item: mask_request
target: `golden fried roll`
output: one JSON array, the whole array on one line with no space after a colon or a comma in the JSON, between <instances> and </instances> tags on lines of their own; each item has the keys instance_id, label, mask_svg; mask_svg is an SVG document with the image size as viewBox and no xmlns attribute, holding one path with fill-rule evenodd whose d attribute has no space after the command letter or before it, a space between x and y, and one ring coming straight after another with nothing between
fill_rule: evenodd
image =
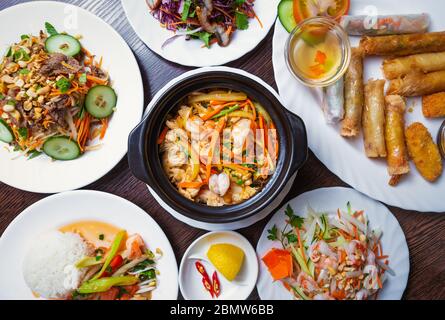
<instances>
[{"instance_id":1,"label":"golden fried roll","mask_svg":"<svg viewBox=\"0 0 445 320\"><path fill-rule=\"evenodd\" d=\"M424 116L428 118L434 118L445 117L445 92L442 92L422 97L422 111Z\"/></svg>"},{"instance_id":2,"label":"golden fried roll","mask_svg":"<svg viewBox=\"0 0 445 320\"><path fill-rule=\"evenodd\" d=\"M384 90L385 80L370 80L365 86L365 105L363 111L362 124L363 128L365 152L367 156L371 158L386 157L387 154L385 140L385 107Z\"/></svg>"},{"instance_id":3,"label":"golden fried roll","mask_svg":"<svg viewBox=\"0 0 445 320\"><path fill-rule=\"evenodd\" d=\"M403 57L392 59L387 59L383 61L383 70L384 74L387 79L395 79L406 75L414 71L419 72L425 73L443 70L445 70L445 52L441 52L437 53L429 53L419 54Z\"/></svg>"},{"instance_id":4,"label":"golden fried roll","mask_svg":"<svg viewBox=\"0 0 445 320\"><path fill-rule=\"evenodd\" d=\"M345 75L344 89L345 109L345 114L341 124L341 135L347 137L354 137L358 135L360 130L363 105L364 96L363 87L363 56L361 50L358 48L352 48L350 65Z\"/></svg>"},{"instance_id":5,"label":"golden fried roll","mask_svg":"<svg viewBox=\"0 0 445 320\"><path fill-rule=\"evenodd\" d=\"M365 55L394 56L403 56L422 53L440 52L445 50L445 32L432 32L430 33L422 33L402 35L394 35L374 37L370 37L366 36L361 38L360 46L363 50Z\"/></svg>"},{"instance_id":6,"label":"golden fried roll","mask_svg":"<svg viewBox=\"0 0 445 320\"><path fill-rule=\"evenodd\" d=\"M421 73L411 73L407 75L402 78L391 80L387 93L391 95L399 95L407 97L422 96L431 94L436 93L441 91L445 91L445 71L438 71L434 72L425 74Z\"/></svg>"},{"instance_id":7,"label":"golden fried roll","mask_svg":"<svg viewBox=\"0 0 445 320\"><path fill-rule=\"evenodd\" d=\"M419 172L427 181L434 182L441 175L443 170L442 161L437 145L434 142L431 135L426 127L417 121L406 128L405 132L407 145L409 154Z\"/></svg>"},{"instance_id":8,"label":"golden fried roll","mask_svg":"<svg viewBox=\"0 0 445 320\"><path fill-rule=\"evenodd\" d=\"M408 173L410 169L409 167L407 151L405 143L404 128L404 115L406 108L405 101L401 96L395 95L390 95L385 97L386 106L385 137L387 153L388 172L390 176L399 176Z\"/></svg>"}]
</instances>

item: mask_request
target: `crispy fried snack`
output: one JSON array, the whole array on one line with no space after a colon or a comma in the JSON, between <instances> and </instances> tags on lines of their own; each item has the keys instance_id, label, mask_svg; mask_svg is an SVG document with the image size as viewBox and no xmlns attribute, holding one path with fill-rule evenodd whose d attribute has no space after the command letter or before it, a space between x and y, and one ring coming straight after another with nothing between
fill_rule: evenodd
<instances>
[{"instance_id":1,"label":"crispy fried snack","mask_svg":"<svg viewBox=\"0 0 445 320\"><path fill-rule=\"evenodd\" d=\"M445 71L438 71L429 73L426 74L417 72L411 73L407 75L402 78L396 79L390 81L390 85L388 89L387 94L394 95L400 95L406 97L422 96L431 94L443 91L445 91Z\"/></svg>"},{"instance_id":2,"label":"crispy fried snack","mask_svg":"<svg viewBox=\"0 0 445 320\"><path fill-rule=\"evenodd\" d=\"M341 124L341 135L345 137L354 137L358 135L360 131L362 114L364 99L363 70L363 60L362 51L358 48L352 48L351 61L345 76L344 90L345 108L345 114Z\"/></svg>"},{"instance_id":3,"label":"crispy fried snack","mask_svg":"<svg viewBox=\"0 0 445 320\"><path fill-rule=\"evenodd\" d=\"M361 39L360 46L363 50L365 55L394 56L403 56L421 53L428 53L445 51L445 32L432 32L428 33L422 33L403 35L396 35L373 37L366 36Z\"/></svg>"},{"instance_id":4,"label":"crispy fried snack","mask_svg":"<svg viewBox=\"0 0 445 320\"><path fill-rule=\"evenodd\" d=\"M422 107L423 115L428 118L434 118L445 117L445 92L441 92L439 93L433 94L428 96L424 96L422 99Z\"/></svg>"},{"instance_id":5,"label":"crispy fried snack","mask_svg":"<svg viewBox=\"0 0 445 320\"><path fill-rule=\"evenodd\" d=\"M388 172L392 178L389 185L396 185L400 177L397 177L408 173L410 169L408 161L408 156L405 143L404 130L404 116L406 108L405 101L401 96L393 95L385 96L386 108L385 141L386 141L387 154Z\"/></svg>"},{"instance_id":6,"label":"crispy fried snack","mask_svg":"<svg viewBox=\"0 0 445 320\"><path fill-rule=\"evenodd\" d=\"M445 52L440 52L438 53L430 53L418 54L405 57L401 57L393 59L387 59L383 61L383 70L384 74L387 79L395 79L406 75L412 72L420 72L425 73L443 70L445 70Z\"/></svg>"},{"instance_id":7,"label":"crispy fried snack","mask_svg":"<svg viewBox=\"0 0 445 320\"><path fill-rule=\"evenodd\" d=\"M385 80L370 80L365 86L365 106L363 112L362 122L364 139L365 154L371 158L385 157L387 156L385 141L385 107L384 90Z\"/></svg>"},{"instance_id":8,"label":"crispy fried snack","mask_svg":"<svg viewBox=\"0 0 445 320\"><path fill-rule=\"evenodd\" d=\"M442 173L443 169L442 160L437 146L433 141L432 137L427 128L423 124L416 122L407 127L405 131L406 139L409 155L413 160L416 167L419 172L427 181L434 182Z\"/></svg>"}]
</instances>

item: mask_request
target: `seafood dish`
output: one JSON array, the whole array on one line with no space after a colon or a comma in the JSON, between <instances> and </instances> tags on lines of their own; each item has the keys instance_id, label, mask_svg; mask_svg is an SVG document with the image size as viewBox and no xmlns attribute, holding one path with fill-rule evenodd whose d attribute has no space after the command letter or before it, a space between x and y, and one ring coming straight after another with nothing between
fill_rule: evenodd
<instances>
[{"instance_id":1,"label":"seafood dish","mask_svg":"<svg viewBox=\"0 0 445 320\"><path fill-rule=\"evenodd\" d=\"M159 248L152 252L138 233L131 234L112 225L98 221L79 221L41 235L29 247L23 263L23 274L26 283L35 296L48 299L79 300L146 300L151 299L152 291L157 288L157 276L159 272L156 266L157 260L161 258L162 252Z\"/></svg>"},{"instance_id":2,"label":"seafood dish","mask_svg":"<svg viewBox=\"0 0 445 320\"><path fill-rule=\"evenodd\" d=\"M43 153L56 160L74 160L86 152L98 149L100 145L90 143L95 140L104 138L110 118L114 111L117 103L117 95L110 85L111 81L107 73L102 66L102 58L98 59L80 44L80 36L72 36L63 32L59 32L49 22L45 23L46 32L42 31L37 35L26 34L22 35L20 41L10 46L0 64L0 140L12 146L14 150L29 158L35 158Z\"/></svg>"},{"instance_id":3,"label":"seafood dish","mask_svg":"<svg viewBox=\"0 0 445 320\"><path fill-rule=\"evenodd\" d=\"M337 212L327 213L317 212L308 206L306 218L296 215L290 205L286 206L285 214L286 224L282 230L275 225L268 231L268 239L281 244L281 248L272 248L261 259L267 268L274 281L280 281L296 300L357 300L374 299L385 285L388 274L395 275L394 271L389 266L389 256L384 254L381 243L382 231L370 228L366 213L362 210L353 210L351 205L348 201L346 210L337 209Z\"/></svg>"},{"instance_id":4,"label":"seafood dish","mask_svg":"<svg viewBox=\"0 0 445 320\"><path fill-rule=\"evenodd\" d=\"M203 42L203 46L209 48L214 44L224 47L228 46L234 33L238 30L245 30L249 28L249 19L256 18L261 26L261 22L254 12L254 4L255 0L230 0L226 1L216 0L169 0L165 1L157 0L146 0L149 9L154 18L158 20L163 27L176 33L163 44L166 45L171 41L179 37L183 37L187 40L193 39L197 39Z\"/></svg>"},{"instance_id":5,"label":"seafood dish","mask_svg":"<svg viewBox=\"0 0 445 320\"><path fill-rule=\"evenodd\" d=\"M165 126L160 135L158 141L161 159L164 170L172 183L181 195L195 202L205 204L209 206L219 206L237 204L250 199L262 190L275 170L279 152L279 148L276 128L274 122L266 110L257 102L249 98L245 93L219 89L212 89L199 92L193 92L180 101L177 108L169 114L165 122Z\"/></svg>"}]
</instances>

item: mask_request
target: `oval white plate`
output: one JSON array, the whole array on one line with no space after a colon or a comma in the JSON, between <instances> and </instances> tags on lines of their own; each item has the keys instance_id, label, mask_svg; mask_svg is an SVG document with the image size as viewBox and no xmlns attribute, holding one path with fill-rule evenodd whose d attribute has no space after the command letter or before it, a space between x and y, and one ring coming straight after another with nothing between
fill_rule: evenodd
<instances>
[{"instance_id":1,"label":"oval white plate","mask_svg":"<svg viewBox=\"0 0 445 320\"><path fill-rule=\"evenodd\" d=\"M387 279L382 290L378 293L378 299L385 300L396 300L401 299L407 284L410 266L409 261L409 253L408 248L404 234L397 220L385 206L378 202L369 198L358 192L349 188L336 187L332 188L322 188L307 192L293 199L289 203L297 215L305 217L307 213L307 207L310 206L317 212L323 212L325 211L334 212L339 208L346 208L346 204L349 200L354 210L364 210L367 215L369 220L369 224L372 229L380 228L383 233L381 241L383 250L389 257L389 265L395 272L395 276L388 275ZM258 293L261 299L284 300L292 300L293 296L287 291L279 281L274 282L269 272L261 259L272 247L281 248L281 243L267 240L267 230L275 226L284 228L285 220L284 210L286 206L283 206L280 210L276 212L264 229L257 246L257 252L260 263L260 271L257 286Z\"/></svg>"},{"instance_id":2,"label":"oval white plate","mask_svg":"<svg viewBox=\"0 0 445 320\"><path fill-rule=\"evenodd\" d=\"M166 40L174 36L173 32L161 27L159 21L154 18L151 14L145 0L121 0L122 5L129 21L139 38L153 51L165 59L182 65L199 67L206 66L222 65L235 60L243 56L252 50L265 38L275 21L277 14L277 6L280 0L256 0L254 7L257 15L263 24L263 29L256 19L249 19L249 28L246 30L238 30L233 34L230 44L224 48L214 44L210 49L202 48L202 41L185 41L183 37L176 39L171 43L162 48L162 46Z\"/></svg>"},{"instance_id":3,"label":"oval white plate","mask_svg":"<svg viewBox=\"0 0 445 320\"><path fill-rule=\"evenodd\" d=\"M445 174L434 183L430 183L424 180L411 162L411 172L405 176L397 187L388 186L389 177L385 160L372 160L367 158L364 152L362 135L356 139L348 140L339 135L339 126L326 125L320 106L320 96L319 92L306 88L293 78L286 65L284 57L284 47L288 34L279 22L276 23L273 41L273 60L275 79L281 96L287 108L302 117L307 126L309 147L314 153L327 167L331 171L348 184L371 197L391 205L410 210L444 212L445 204L441 196L445 187ZM377 9L379 14L411 13L429 12L432 22L430 30L437 31L445 29L445 21L441 13L445 10L445 2L432 0L418 1L403 1L403 9L397 1L375 0L356 0L351 2L351 14L363 14L366 7L370 10ZM421 111L421 102L419 98L408 100L407 107L411 108L415 102L414 112L406 112L406 125L419 121L427 126L435 140L442 119L431 120L424 118ZM369 78L384 79L381 69L382 58L365 58L365 83ZM352 45L358 45L359 37L351 37Z\"/></svg>"},{"instance_id":4,"label":"oval white plate","mask_svg":"<svg viewBox=\"0 0 445 320\"><path fill-rule=\"evenodd\" d=\"M159 286L153 293L153 299L160 300L177 299L178 291L178 269L174 253L168 239L157 223L143 210L127 200L111 194L96 191L81 190L57 194L46 198L30 206L12 221L0 239L0 254L2 258L0 262L0 287L9 289L0 291L0 299L36 299L25 283L22 272L23 261L28 248L38 235L47 232L76 221L89 220L96 220L106 222L126 230L130 233L139 233L151 250L160 248L164 254L158 261L159 279Z\"/></svg>"},{"instance_id":5,"label":"oval white plate","mask_svg":"<svg viewBox=\"0 0 445 320\"><path fill-rule=\"evenodd\" d=\"M43 29L46 21L50 22L60 31L65 31L75 35L82 35L81 44L91 52L99 57L103 56L103 66L109 73L118 96L117 110L112 117L105 138L99 142L103 144L99 150L87 152L78 159L66 162L60 161L53 161L45 155L29 160L14 152L5 150L6 144L0 142L0 167L5 169L0 170L0 181L22 190L43 193L52 193L76 189L87 185L99 179L107 173L123 158L127 151L127 142L128 134L140 120L143 109L143 91L141 75L136 61L131 51L125 42L115 30L102 20L86 10L71 5L47 1L34 1L11 7L0 12L0 20L4 26L8 25L13 27L0 29L0 51L2 55L12 43L17 42L22 34L36 34ZM17 23L18 16L21 22Z\"/></svg>"},{"instance_id":6,"label":"oval white plate","mask_svg":"<svg viewBox=\"0 0 445 320\"><path fill-rule=\"evenodd\" d=\"M203 235L194 241L186 251L181 261L179 275L179 286L184 299L189 300L212 300L210 293L205 290L202 281L202 277L197 270L195 265L196 259L190 259L190 257L202 257L204 260L199 260L204 266L211 280L213 272L217 269L207 260L206 254L211 244L219 243L227 243L235 245L242 249L245 254L244 261L240 272L233 282L229 282L222 274L218 272L219 280L221 284L221 293L217 300L244 300L248 298L255 286L258 275L258 264L256 254L254 249L247 239L237 232L229 231L215 231Z\"/></svg>"}]
</instances>

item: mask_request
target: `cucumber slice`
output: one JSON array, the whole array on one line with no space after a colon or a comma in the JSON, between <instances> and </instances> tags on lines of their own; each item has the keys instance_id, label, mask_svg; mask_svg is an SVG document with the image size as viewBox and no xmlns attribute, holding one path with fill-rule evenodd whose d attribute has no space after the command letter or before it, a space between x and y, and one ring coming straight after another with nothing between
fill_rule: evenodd
<instances>
[{"instance_id":1,"label":"cucumber slice","mask_svg":"<svg viewBox=\"0 0 445 320\"><path fill-rule=\"evenodd\" d=\"M111 115L113 112L117 102L117 97L115 91L111 87L104 85L97 85L89 90L86 97L85 102L85 106L87 111L93 116L97 118L105 118Z\"/></svg>"},{"instance_id":2,"label":"cucumber slice","mask_svg":"<svg viewBox=\"0 0 445 320\"><path fill-rule=\"evenodd\" d=\"M12 131L9 125L2 119L0 119L0 141L2 141L6 143L10 143L13 142L14 138L13 132Z\"/></svg>"},{"instance_id":3,"label":"cucumber slice","mask_svg":"<svg viewBox=\"0 0 445 320\"><path fill-rule=\"evenodd\" d=\"M52 137L47 139L43 146L43 150L46 154L54 159L59 160L71 160L75 159L79 157L81 152L77 142L74 141L65 136L58 136L56 137Z\"/></svg>"},{"instance_id":4,"label":"cucumber slice","mask_svg":"<svg viewBox=\"0 0 445 320\"><path fill-rule=\"evenodd\" d=\"M292 32L297 25L293 13L293 0L283 0L279 3L278 8L278 13L279 19L283 26L289 33Z\"/></svg>"},{"instance_id":5,"label":"cucumber slice","mask_svg":"<svg viewBox=\"0 0 445 320\"><path fill-rule=\"evenodd\" d=\"M74 56L78 54L81 50L81 45L79 41L75 38L69 35L63 34L58 34L51 36L46 40L45 45L47 52L52 53L61 53L67 56Z\"/></svg>"}]
</instances>

